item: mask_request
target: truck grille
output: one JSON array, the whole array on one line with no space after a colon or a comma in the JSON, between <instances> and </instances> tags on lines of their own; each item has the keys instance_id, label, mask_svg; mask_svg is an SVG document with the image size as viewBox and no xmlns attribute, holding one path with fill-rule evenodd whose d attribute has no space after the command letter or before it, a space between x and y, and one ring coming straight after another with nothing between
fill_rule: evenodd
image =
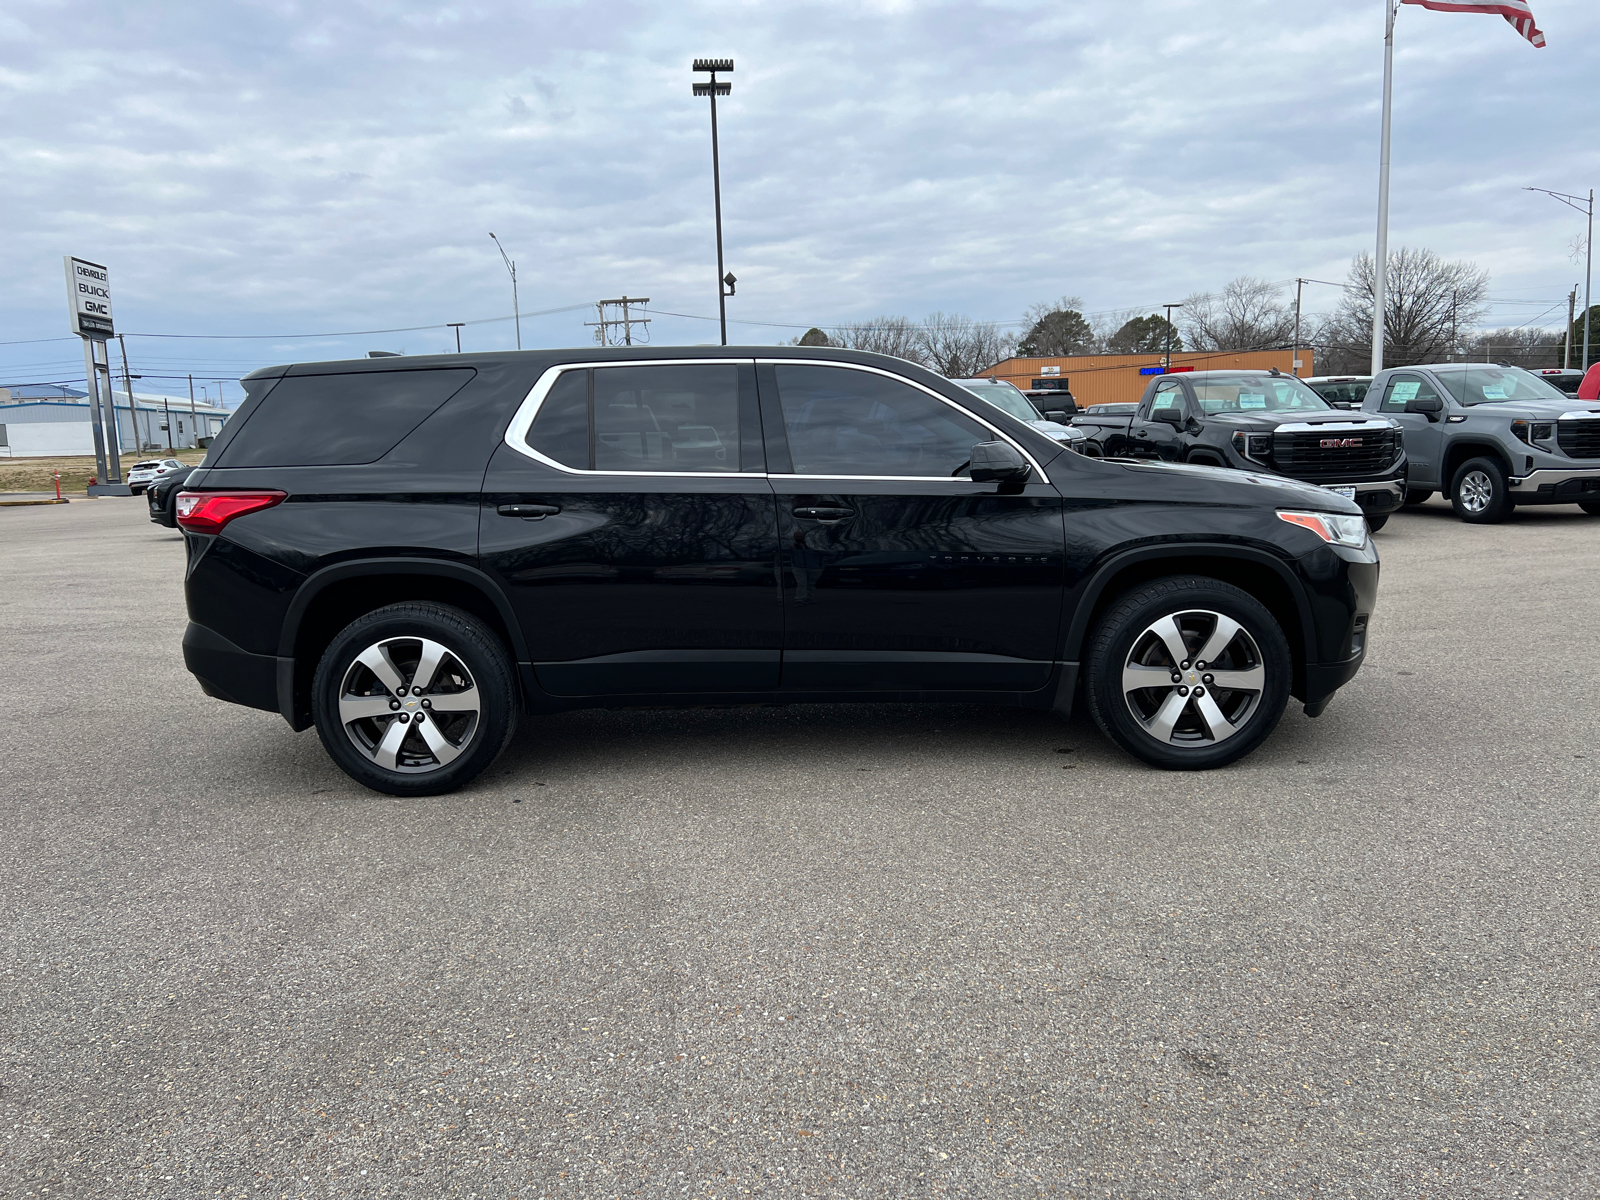
<instances>
[{"instance_id":1,"label":"truck grille","mask_svg":"<svg viewBox=\"0 0 1600 1200\"><path fill-rule=\"evenodd\" d=\"M1395 431L1389 427L1375 426L1368 429L1313 432L1277 433L1274 438L1273 461L1279 471L1292 477L1310 480L1355 478L1380 472L1391 464L1395 457Z\"/></svg>"},{"instance_id":2,"label":"truck grille","mask_svg":"<svg viewBox=\"0 0 1600 1200\"><path fill-rule=\"evenodd\" d=\"M1561 420L1557 422L1557 442L1562 451L1573 458L1600 458L1600 420L1585 419L1581 420Z\"/></svg>"}]
</instances>

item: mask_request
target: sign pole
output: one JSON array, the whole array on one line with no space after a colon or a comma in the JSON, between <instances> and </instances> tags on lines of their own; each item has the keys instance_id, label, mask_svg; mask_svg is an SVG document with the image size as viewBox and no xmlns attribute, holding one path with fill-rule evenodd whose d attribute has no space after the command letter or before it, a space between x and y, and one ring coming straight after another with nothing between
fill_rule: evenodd
<instances>
[{"instance_id":1,"label":"sign pole","mask_svg":"<svg viewBox=\"0 0 1600 1200\"><path fill-rule=\"evenodd\" d=\"M98 372L93 349L94 340L84 335L82 339L86 376L86 387L90 408L91 423L96 461L96 480L102 484L109 482L109 477L103 428L103 422L98 379Z\"/></svg>"},{"instance_id":2,"label":"sign pole","mask_svg":"<svg viewBox=\"0 0 1600 1200\"><path fill-rule=\"evenodd\" d=\"M1374 310L1372 330L1371 374L1375 376L1383 370L1384 360L1386 283L1391 135L1393 54L1394 29L1399 0L1385 0L1386 24L1380 163L1376 256L1374 262Z\"/></svg>"}]
</instances>

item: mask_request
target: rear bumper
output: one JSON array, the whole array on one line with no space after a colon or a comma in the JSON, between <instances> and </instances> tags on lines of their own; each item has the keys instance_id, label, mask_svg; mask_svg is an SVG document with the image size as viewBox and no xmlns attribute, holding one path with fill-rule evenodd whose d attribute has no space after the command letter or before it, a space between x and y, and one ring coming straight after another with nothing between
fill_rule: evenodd
<instances>
[{"instance_id":1,"label":"rear bumper","mask_svg":"<svg viewBox=\"0 0 1600 1200\"><path fill-rule=\"evenodd\" d=\"M190 621L183 638L184 663L196 677L205 694L229 702L273 712L279 712L276 656L254 654L244 650L209 628Z\"/></svg>"},{"instance_id":2,"label":"rear bumper","mask_svg":"<svg viewBox=\"0 0 1600 1200\"><path fill-rule=\"evenodd\" d=\"M1541 469L1508 480L1508 494L1517 504L1600 502L1600 466L1576 469Z\"/></svg>"}]
</instances>

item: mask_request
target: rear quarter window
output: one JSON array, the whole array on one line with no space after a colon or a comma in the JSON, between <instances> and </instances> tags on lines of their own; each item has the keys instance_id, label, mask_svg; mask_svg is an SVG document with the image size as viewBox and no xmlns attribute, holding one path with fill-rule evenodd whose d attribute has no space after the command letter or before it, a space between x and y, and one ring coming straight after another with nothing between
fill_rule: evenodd
<instances>
[{"instance_id":1,"label":"rear quarter window","mask_svg":"<svg viewBox=\"0 0 1600 1200\"><path fill-rule=\"evenodd\" d=\"M217 467L357 465L374 462L386 454L474 377L472 368L367 372L287 377L277 382L222 452Z\"/></svg>"}]
</instances>

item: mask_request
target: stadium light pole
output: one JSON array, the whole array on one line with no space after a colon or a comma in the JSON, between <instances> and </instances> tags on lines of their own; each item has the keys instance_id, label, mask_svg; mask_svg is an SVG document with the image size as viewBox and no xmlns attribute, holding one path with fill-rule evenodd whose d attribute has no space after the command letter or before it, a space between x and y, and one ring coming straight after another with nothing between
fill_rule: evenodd
<instances>
[{"instance_id":1,"label":"stadium light pole","mask_svg":"<svg viewBox=\"0 0 1600 1200\"><path fill-rule=\"evenodd\" d=\"M726 312L725 299L732 293L733 279L731 273L725 273L720 195L720 175L716 99L719 95L726 96L731 93L731 83L717 80L717 72L730 73L735 69L732 59L697 59L693 60L692 71L708 73L709 82L693 82L693 95L710 97L710 103L717 265L721 345L727 346Z\"/></svg>"},{"instance_id":2,"label":"stadium light pole","mask_svg":"<svg viewBox=\"0 0 1600 1200\"><path fill-rule=\"evenodd\" d=\"M1162 305L1166 311L1165 348L1163 370L1170 371L1171 365L1171 350L1173 326L1171 320L1172 309L1184 307L1183 303L1172 303Z\"/></svg>"},{"instance_id":3,"label":"stadium light pole","mask_svg":"<svg viewBox=\"0 0 1600 1200\"><path fill-rule=\"evenodd\" d=\"M1587 215L1586 252L1585 311L1582 368L1586 373L1590 363L1591 318L1592 246L1594 206L1594 190L1590 190L1587 198L1557 192L1541 188L1528 187L1523 190L1539 192L1550 196ZM1572 332L1569 324L1565 340L1570 344Z\"/></svg>"},{"instance_id":4,"label":"stadium light pole","mask_svg":"<svg viewBox=\"0 0 1600 1200\"><path fill-rule=\"evenodd\" d=\"M489 235L496 245L509 272L513 288L514 316L516 331L516 346L518 350L522 349L520 338L520 313L517 286L517 277L515 263L509 257L494 233L490 231Z\"/></svg>"}]
</instances>

